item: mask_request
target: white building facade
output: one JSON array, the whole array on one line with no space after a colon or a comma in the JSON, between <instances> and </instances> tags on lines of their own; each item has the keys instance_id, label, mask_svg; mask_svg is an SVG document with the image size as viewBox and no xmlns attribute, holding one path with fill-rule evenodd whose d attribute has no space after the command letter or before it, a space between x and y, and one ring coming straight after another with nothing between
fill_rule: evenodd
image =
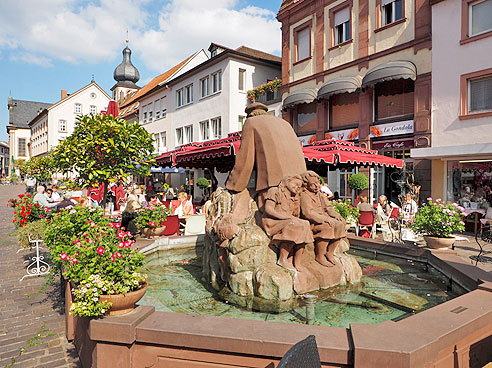
<instances>
[{"instance_id":1,"label":"white building facade","mask_svg":"<svg viewBox=\"0 0 492 368\"><path fill-rule=\"evenodd\" d=\"M244 110L248 103L247 91L263 83L279 78L281 73L280 58L244 47L234 50L212 44L209 50L211 54L210 59L203 50L198 52L193 64L175 74L146 94L140 96L139 123L155 136L156 153L162 153L188 143L206 141L225 137L230 133L240 131L246 118ZM182 184L189 184L205 174L202 170L188 171L186 178L175 176L170 177L171 185L176 187ZM222 186L226 175L215 174ZM279 103L272 107L272 113L279 109Z\"/></svg>"},{"instance_id":2,"label":"white building facade","mask_svg":"<svg viewBox=\"0 0 492 368\"><path fill-rule=\"evenodd\" d=\"M53 148L57 146L62 139L73 133L74 127L78 116L90 114L98 114L107 109L111 97L93 80L90 84L69 95L63 89L61 100L43 111L29 123L31 129L30 144L30 153L32 157L43 155Z\"/></svg>"},{"instance_id":3,"label":"white building facade","mask_svg":"<svg viewBox=\"0 0 492 368\"><path fill-rule=\"evenodd\" d=\"M488 133L492 128L492 60L490 56L492 52L492 0L450 0L440 1L432 1L432 143L431 147L411 150L411 156L415 158L427 158L432 160L432 196L454 201L462 199L464 192L468 191L472 197L477 188L477 182L484 186L491 182L492 173L492 136Z\"/></svg>"}]
</instances>

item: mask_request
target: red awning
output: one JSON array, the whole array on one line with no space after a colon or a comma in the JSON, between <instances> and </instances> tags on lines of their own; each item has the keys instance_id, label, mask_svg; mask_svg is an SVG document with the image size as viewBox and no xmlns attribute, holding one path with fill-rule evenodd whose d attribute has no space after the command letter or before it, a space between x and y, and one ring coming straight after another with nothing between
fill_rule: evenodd
<instances>
[{"instance_id":1,"label":"red awning","mask_svg":"<svg viewBox=\"0 0 492 368\"><path fill-rule=\"evenodd\" d=\"M235 156L240 146L240 132L228 134L228 137L211 141L192 143L182 146L172 151L167 152L157 158L157 163L164 166L170 166L203 168L220 167L225 170L231 169L234 163ZM312 145L302 147L307 162L332 164L333 165L342 164L348 164L370 166L381 166L402 168L403 164L402 160L392 158L380 155L374 150L357 147L353 142L332 139L316 142Z\"/></svg>"}]
</instances>

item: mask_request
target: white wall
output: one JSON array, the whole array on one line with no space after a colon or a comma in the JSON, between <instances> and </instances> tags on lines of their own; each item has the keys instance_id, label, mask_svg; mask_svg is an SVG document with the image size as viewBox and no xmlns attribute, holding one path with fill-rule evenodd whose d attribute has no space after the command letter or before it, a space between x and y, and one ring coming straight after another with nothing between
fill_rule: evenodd
<instances>
[{"instance_id":1,"label":"white wall","mask_svg":"<svg viewBox=\"0 0 492 368\"><path fill-rule=\"evenodd\" d=\"M22 159L27 160L30 158L29 153L29 149L28 144L30 141L31 133L29 129L21 129L17 128L15 129L11 129L9 134L10 156L14 155L14 159ZM18 156L18 138L22 138L26 139L26 156Z\"/></svg>"},{"instance_id":2,"label":"white wall","mask_svg":"<svg viewBox=\"0 0 492 368\"><path fill-rule=\"evenodd\" d=\"M492 67L491 55L492 51L492 37L486 38L460 45L461 33L461 0L447 0L432 6L432 25L433 31L432 58L432 146L434 147L492 142L491 134L483 134L489 131L492 126L492 118L488 117L465 120L459 120L460 110L460 75L482 70Z\"/></svg>"},{"instance_id":3,"label":"white wall","mask_svg":"<svg viewBox=\"0 0 492 368\"><path fill-rule=\"evenodd\" d=\"M106 110L109 103L109 98L99 89L96 86L92 85L86 89L75 95L70 96L58 105L49 109L48 116L48 150L58 145L59 141L73 133L74 128L77 116L80 115L75 113L75 104L78 103L82 105L82 115L90 114L90 106L96 106L96 114L100 114L101 110ZM65 120L67 123L67 132L60 132L58 125L59 120ZM95 97L90 96L94 93Z\"/></svg>"}]
</instances>

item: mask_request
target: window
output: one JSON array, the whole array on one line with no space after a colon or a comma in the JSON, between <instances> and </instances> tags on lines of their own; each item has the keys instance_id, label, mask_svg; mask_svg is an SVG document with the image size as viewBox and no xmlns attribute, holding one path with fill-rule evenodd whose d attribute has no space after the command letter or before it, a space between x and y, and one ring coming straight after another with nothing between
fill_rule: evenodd
<instances>
[{"instance_id":1,"label":"window","mask_svg":"<svg viewBox=\"0 0 492 368\"><path fill-rule=\"evenodd\" d=\"M66 132L67 130L66 121L64 120L59 120L59 124L58 128L59 132Z\"/></svg>"},{"instance_id":2,"label":"window","mask_svg":"<svg viewBox=\"0 0 492 368\"><path fill-rule=\"evenodd\" d=\"M159 99L155 101L155 120L160 119L160 99Z\"/></svg>"},{"instance_id":3,"label":"window","mask_svg":"<svg viewBox=\"0 0 492 368\"><path fill-rule=\"evenodd\" d=\"M461 37L460 44L471 42L480 39L492 36L492 0L462 0L461 19Z\"/></svg>"},{"instance_id":4,"label":"window","mask_svg":"<svg viewBox=\"0 0 492 368\"><path fill-rule=\"evenodd\" d=\"M210 131L209 127L210 125L208 120L207 120L199 123L200 127L200 139L204 141L210 139Z\"/></svg>"},{"instance_id":5,"label":"window","mask_svg":"<svg viewBox=\"0 0 492 368\"><path fill-rule=\"evenodd\" d=\"M185 104L188 104L193 102L193 84L191 84L185 87Z\"/></svg>"},{"instance_id":6,"label":"window","mask_svg":"<svg viewBox=\"0 0 492 368\"><path fill-rule=\"evenodd\" d=\"M146 124L147 122L147 106L143 106L142 110L143 114L143 124Z\"/></svg>"},{"instance_id":7,"label":"window","mask_svg":"<svg viewBox=\"0 0 492 368\"><path fill-rule=\"evenodd\" d=\"M486 0L484 1L480 1L469 4L469 8L468 12L469 16L469 23L468 36L474 36L485 32L492 31L492 0Z\"/></svg>"},{"instance_id":8,"label":"window","mask_svg":"<svg viewBox=\"0 0 492 368\"><path fill-rule=\"evenodd\" d=\"M336 129L344 127L358 125L360 113L359 106L359 93L343 93L330 96L330 124L326 127L328 130L332 129Z\"/></svg>"},{"instance_id":9,"label":"window","mask_svg":"<svg viewBox=\"0 0 492 368\"><path fill-rule=\"evenodd\" d=\"M301 61L310 57L311 55L311 24L309 21L309 24L301 26L302 28L294 31L295 39L295 48L296 54L295 61Z\"/></svg>"},{"instance_id":10,"label":"window","mask_svg":"<svg viewBox=\"0 0 492 368\"><path fill-rule=\"evenodd\" d=\"M310 103L308 104L302 104L298 105L297 112L297 125L298 133L315 133L317 125L316 112L316 107L315 103Z\"/></svg>"},{"instance_id":11,"label":"window","mask_svg":"<svg viewBox=\"0 0 492 368\"><path fill-rule=\"evenodd\" d=\"M410 79L399 79L376 84L375 89L375 121L380 120L398 117L407 117L414 113L414 82Z\"/></svg>"},{"instance_id":12,"label":"window","mask_svg":"<svg viewBox=\"0 0 492 368\"><path fill-rule=\"evenodd\" d=\"M155 152L160 152L159 146L160 142L160 135L158 134L154 134L153 136Z\"/></svg>"},{"instance_id":13,"label":"window","mask_svg":"<svg viewBox=\"0 0 492 368\"><path fill-rule=\"evenodd\" d=\"M97 114L97 107L93 105L91 105L90 108L90 114Z\"/></svg>"},{"instance_id":14,"label":"window","mask_svg":"<svg viewBox=\"0 0 492 368\"><path fill-rule=\"evenodd\" d=\"M153 119L153 105L151 102L148 106L147 104L148 110L147 108L148 116L148 122L151 123Z\"/></svg>"},{"instance_id":15,"label":"window","mask_svg":"<svg viewBox=\"0 0 492 368\"><path fill-rule=\"evenodd\" d=\"M333 45L337 45L347 41L351 39L350 18L350 13L351 7L346 7L334 13L334 36Z\"/></svg>"},{"instance_id":16,"label":"window","mask_svg":"<svg viewBox=\"0 0 492 368\"><path fill-rule=\"evenodd\" d=\"M220 138L222 134L221 118L219 116L218 118L212 119L212 130L213 138Z\"/></svg>"},{"instance_id":17,"label":"window","mask_svg":"<svg viewBox=\"0 0 492 368\"><path fill-rule=\"evenodd\" d=\"M176 146L181 145L184 143L183 136L183 128L177 128L176 131Z\"/></svg>"},{"instance_id":18,"label":"window","mask_svg":"<svg viewBox=\"0 0 492 368\"><path fill-rule=\"evenodd\" d=\"M191 125L189 125L184 127L185 141L185 143L189 143L193 142L193 126Z\"/></svg>"},{"instance_id":19,"label":"window","mask_svg":"<svg viewBox=\"0 0 492 368\"><path fill-rule=\"evenodd\" d=\"M161 137L161 147L162 151L166 151L165 150L167 146L167 134L166 132L162 132L160 133Z\"/></svg>"},{"instance_id":20,"label":"window","mask_svg":"<svg viewBox=\"0 0 492 368\"><path fill-rule=\"evenodd\" d=\"M75 106L75 113L78 114L82 114L82 104L76 103Z\"/></svg>"},{"instance_id":21,"label":"window","mask_svg":"<svg viewBox=\"0 0 492 368\"><path fill-rule=\"evenodd\" d=\"M215 93L221 91L222 87L222 75L221 71L219 71L211 75L212 81L212 93Z\"/></svg>"},{"instance_id":22,"label":"window","mask_svg":"<svg viewBox=\"0 0 492 368\"><path fill-rule=\"evenodd\" d=\"M384 26L403 18L403 0L381 0L381 25Z\"/></svg>"},{"instance_id":23,"label":"window","mask_svg":"<svg viewBox=\"0 0 492 368\"><path fill-rule=\"evenodd\" d=\"M177 103L177 107L179 107L183 106L184 102L184 89L179 89L181 90L177 90L176 95Z\"/></svg>"},{"instance_id":24,"label":"window","mask_svg":"<svg viewBox=\"0 0 492 368\"><path fill-rule=\"evenodd\" d=\"M467 119L492 116L492 68L487 69L467 74L461 75L460 80L461 112L460 119Z\"/></svg>"},{"instance_id":25,"label":"window","mask_svg":"<svg viewBox=\"0 0 492 368\"><path fill-rule=\"evenodd\" d=\"M247 70L239 68L238 82L239 90L242 91L246 90L245 89L245 79L246 71Z\"/></svg>"},{"instance_id":26,"label":"window","mask_svg":"<svg viewBox=\"0 0 492 368\"><path fill-rule=\"evenodd\" d=\"M245 120L245 116L240 115L239 117L238 115L238 127L240 131L242 131L244 124Z\"/></svg>"},{"instance_id":27,"label":"window","mask_svg":"<svg viewBox=\"0 0 492 368\"><path fill-rule=\"evenodd\" d=\"M200 96L201 98L205 97L209 95L209 78L207 75L207 77L200 80Z\"/></svg>"},{"instance_id":28,"label":"window","mask_svg":"<svg viewBox=\"0 0 492 368\"><path fill-rule=\"evenodd\" d=\"M162 98L161 101L161 114L162 118L165 118L167 114L167 104L165 98Z\"/></svg>"},{"instance_id":29,"label":"window","mask_svg":"<svg viewBox=\"0 0 492 368\"><path fill-rule=\"evenodd\" d=\"M468 112L492 111L492 76L488 76L483 78L469 80L468 85L468 96L469 100L468 105Z\"/></svg>"},{"instance_id":30,"label":"window","mask_svg":"<svg viewBox=\"0 0 492 368\"><path fill-rule=\"evenodd\" d=\"M24 138L19 138L18 141L18 156L26 156L26 139Z\"/></svg>"}]
</instances>

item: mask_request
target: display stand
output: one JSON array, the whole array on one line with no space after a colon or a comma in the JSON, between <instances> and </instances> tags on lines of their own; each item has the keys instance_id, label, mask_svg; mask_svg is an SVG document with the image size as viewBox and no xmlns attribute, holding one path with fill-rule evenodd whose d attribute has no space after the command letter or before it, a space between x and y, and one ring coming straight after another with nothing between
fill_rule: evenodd
<instances>
[{"instance_id":1,"label":"display stand","mask_svg":"<svg viewBox=\"0 0 492 368\"><path fill-rule=\"evenodd\" d=\"M48 274L50 270L50 267L48 263L44 261L44 256L40 255L39 251L40 245L44 240L33 240L29 239L30 243L34 243L36 251L36 256L32 258L32 263L27 266L27 275L24 275L19 281L23 281L24 278L36 276L40 276Z\"/></svg>"}]
</instances>

